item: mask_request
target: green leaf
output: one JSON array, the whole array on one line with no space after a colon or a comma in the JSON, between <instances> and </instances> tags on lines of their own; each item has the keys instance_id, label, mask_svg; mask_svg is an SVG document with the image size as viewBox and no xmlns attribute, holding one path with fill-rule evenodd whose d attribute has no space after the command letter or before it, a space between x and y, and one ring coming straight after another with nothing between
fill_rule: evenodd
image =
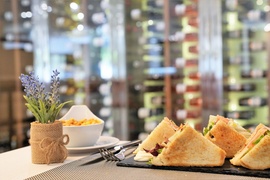
<instances>
[{"instance_id":1,"label":"green leaf","mask_svg":"<svg viewBox=\"0 0 270 180\"><path fill-rule=\"evenodd\" d=\"M26 95L23 96L27 103L25 104L27 108L31 111L36 120L41 123L46 123L53 122L56 120L57 116L60 112L64 105L65 105L72 102L73 101L69 101L59 104L58 106L55 104L51 104L47 110L46 105L44 101L40 100L39 100L37 104L35 99L28 98Z\"/></svg>"},{"instance_id":2,"label":"green leaf","mask_svg":"<svg viewBox=\"0 0 270 180\"><path fill-rule=\"evenodd\" d=\"M39 100L39 110L41 118L41 122L43 123L47 123L48 119L47 121L46 117L47 119L46 114L47 113L45 105L43 101Z\"/></svg>"},{"instance_id":3,"label":"green leaf","mask_svg":"<svg viewBox=\"0 0 270 180\"><path fill-rule=\"evenodd\" d=\"M54 122L55 120L55 116L54 115L56 104L52 104L50 108L47 113L48 114L48 118L47 116L48 120L50 120L50 122Z\"/></svg>"},{"instance_id":4,"label":"green leaf","mask_svg":"<svg viewBox=\"0 0 270 180\"><path fill-rule=\"evenodd\" d=\"M73 101L69 101L62 103L59 105L57 107L54 113L55 119L57 117L60 111L63 107L65 105L72 102Z\"/></svg>"},{"instance_id":5,"label":"green leaf","mask_svg":"<svg viewBox=\"0 0 270 180\"><path fill-rule=\"evenodd\" d=\"M26 106L32 113L36 119L36 120L40 121L41 118L39 112L37 111L37 107L32 105L28 103L25 104Z\"/></svg>"}]
</instances>

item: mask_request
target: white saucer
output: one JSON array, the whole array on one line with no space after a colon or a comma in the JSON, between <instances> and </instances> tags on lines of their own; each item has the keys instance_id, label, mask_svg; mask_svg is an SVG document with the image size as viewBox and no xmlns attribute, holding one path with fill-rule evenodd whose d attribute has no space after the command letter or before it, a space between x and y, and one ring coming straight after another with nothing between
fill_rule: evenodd
<instances>
[{"instance_id":1,"label":"white saucer","mask_svg":"<svg viewBox=\"0 0 270 180\"><path fill-rule=\"evenodd\" d=\"M86 147L66 147L70 154L71 153L80 153L93 152L100 148L109 147L114 145L119 142L119 139L114 137L106 136L100 136L100 137L95 145Z\"/></svg>"}]
</instances>

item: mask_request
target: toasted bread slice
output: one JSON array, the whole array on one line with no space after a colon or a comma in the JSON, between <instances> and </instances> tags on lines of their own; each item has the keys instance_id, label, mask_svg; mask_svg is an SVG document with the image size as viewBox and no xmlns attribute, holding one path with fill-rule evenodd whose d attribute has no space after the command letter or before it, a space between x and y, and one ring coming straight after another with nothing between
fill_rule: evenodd
<instances>
[{"instance_id":1,"label":"toasted bread slice","mask_svg":"<svg viewBox=\"0 0 270 180\"><path fill-rule=\"evenodd\" d=\"M226 152L226 157L228 158L232 158L245 144L248 136L246 136L251 134L243 128L239 128L239 127L240 126L232 121L234 120L225 118L225 120L220 120L216 121L212 128L205 134L205 137L212 142L221 148ZM234 128L236 127L242 131L240 132L239 132ZM210 116L211 122L215 116ZM225 117L218 116L216 118L223 118Z\"/></svg>"},{"instance_id":2,"label":"toasted bread slice","mask_svg":"<svg viewBox=\"0 0 270 180\"><path fill-rule=\"evenodd\" d=\"M230 161L233 165L247 167L245 168L253 169L262 170L270 168L270 136L269 134L270 128L260 123L255 129L251 136L248 139L244 147L240 150L237 153Z\"/></svg>"},{"instance_id":3,"label":"toasted bread slice","mask_svg":"<svg viewBox=\"0 0 270 180\"><path fill-rule=\"evenodd\" d=\"M226 155L225 151L220 148L208 140L200 133L187 124L182 127L182 130L179 129L169 140L169 141L160 154L152 159L151 162L153 165L160 166L203 166L207 167L222 166L224 163Z\"/></svg>"},{"instance_id":4,"label":"toasted bread slice","mask_svg":"<svg viewBox=\"0 0 270 180\"><path fill-rule=\"evenodd\" d=\"M155 147L157 145L155 144L160 144L165 141L169 139L176 131L178 128L178 126L171 120L169 120L166 116L148 136L138 147L133 153L135 154L139 151L144 149L149 150Z\"/></svg>"},{"instance_id":5,"label":"toasted bread slice","mask_svg":"<svg viewBox=\"0 0 270 180\"><path fill-rule=\"evenodd\" d=\"M256 135L259 130L264 127L264 125L260 123L255 129L253 133L251 135L247 140L244 147L241 148L234 156L230 161L233 165L240 166L241 166L241 164L240 160L247 152L248 150L249 152L249 147L248 149L247 144L255 138L256 138L257 135Z\"/></svg>"},{"instance_id":6,"label":"toasted bread slice","mask_svg":"<svg viewBox=\"0 0 270 180\"><path fill-rule=\"evenodd\" d=\"M244 167L255 170L262 170L270 168L270 136L268 135L266 135L263 139L248 152L240 159L240 164Z\"/></svg>"}]
</instances>

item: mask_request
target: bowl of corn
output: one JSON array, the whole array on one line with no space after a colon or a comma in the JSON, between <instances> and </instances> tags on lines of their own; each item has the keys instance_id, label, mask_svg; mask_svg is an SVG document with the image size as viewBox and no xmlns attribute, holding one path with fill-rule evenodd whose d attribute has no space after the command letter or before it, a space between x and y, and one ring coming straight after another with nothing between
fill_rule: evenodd
<instances>
[{"instance_id":1,"label":"bowl of corn","mask_svg":"<svg viewBox=\"0 0 270 180\"><path fill-rule=\"evenodd\" d=\"M87 147L95 145L95 144L101 135L102 132L104 127L104 121L91 112L91 110L85 105L73 105L69 110L63 117L59 119L63 124L63 134L67 134L69 137L69 143L65 146L70 147Z\"/></svg>"}]
</instances>

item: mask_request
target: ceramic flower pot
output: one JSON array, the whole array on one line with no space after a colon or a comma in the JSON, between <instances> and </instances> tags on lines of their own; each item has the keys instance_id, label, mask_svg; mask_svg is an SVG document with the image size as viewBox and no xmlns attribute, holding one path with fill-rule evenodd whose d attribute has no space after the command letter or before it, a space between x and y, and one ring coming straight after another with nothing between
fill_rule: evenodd
<instances>
[{"instance_id":1,"label":"ceramic flower pot","mask_svg":"<svg viewBox=\"0 0 270 180\"><path fill-rule=\"evenodd\" d=\"M65 146L69 141L69 139L68 135L63 135L63 126L61 122L60 121L56 121L53 123L44 124L37 122L32 122L30 126L30 138L29 142L31 146L32 163L37 164L63 163L67 156L68 152Z\"/></svg>"}]
</instances>

